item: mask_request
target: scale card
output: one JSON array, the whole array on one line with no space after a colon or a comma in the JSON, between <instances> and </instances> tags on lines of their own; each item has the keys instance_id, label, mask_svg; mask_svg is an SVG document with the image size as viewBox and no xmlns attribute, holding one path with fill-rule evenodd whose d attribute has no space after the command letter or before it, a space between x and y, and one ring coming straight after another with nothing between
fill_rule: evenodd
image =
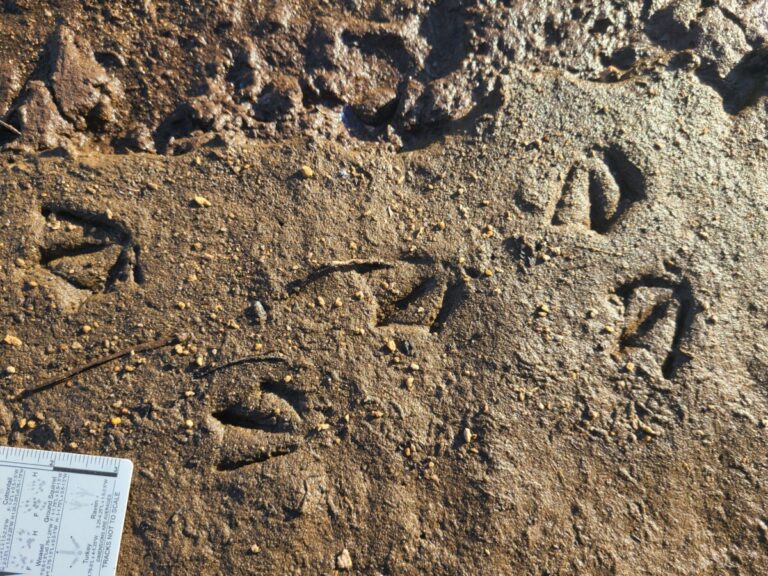
<instances>
[{"instance_id":1,"label":"scale card","mask_svg":"<svg viewBox=\"0 0 768 576\"><path fill-rule=\"evenodd\" d=\"M133 467L129 460L77 454L24 449L1 446L0 451L0 576L115 576L120 544Z\"/></svg>"}]
</instances>

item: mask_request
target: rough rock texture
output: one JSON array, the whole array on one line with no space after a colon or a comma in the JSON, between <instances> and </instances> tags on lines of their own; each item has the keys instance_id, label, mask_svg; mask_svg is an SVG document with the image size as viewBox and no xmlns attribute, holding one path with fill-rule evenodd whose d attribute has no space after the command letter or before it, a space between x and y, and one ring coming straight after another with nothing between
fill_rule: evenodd
<instances>
[{"instance_id":1,"label":"rough rock texture","mask_svg":"<svg viewBox=\"0 0 768 576\"><path fill-rule=\"evenodd\" d=\"M512 66L555 68L596 82L610 82L687 67L721 95L728 112L735 115L765 92L764 45L768 31L768 10L763 1L654 0L619 3L597 0L574 3L529 1L454 0L340 3L275 0L268 2L141 2L139 7L118 1L97 11L62 0L59 13L66 14L65 26L46 3L6 2L0 23L13 32L0 39L0 48L10 61L0 72L0 106L11 91L6 72L46 81L63 116L77 128L76 145L105 149L183 153L215 135L241 133L260 140L293 137L309 128L329 136L350 133L357 138L412 145L412 137L445 122L462 118L492 97L498 77ZM51 37L38 59L35 49L47 35ZM0 134L0 143L12 140L11 134Z\"/></svg>"},{"instance_id":2,"label":"rough rock texture","mask_svg":"<svg viewBox=\"0 0 768 576\"><path fill-rule=\"evenodd\" d=\"M120 86L111 80L102 66L97 62L88 46L82 47L77 46L75 36L72 31L65 27L60 27L48 47L47 64L50 68L48 75L51 90L62 114L81 131L90 125L95 130L101 129L114 120L114 113L112 109L112 96L120 96Z\"/></svg>"},{"instance_id":3,"label":"rough rock texture","mask_svg":"<svg viewBox=\"0 0 768 576\"><path fill-rule=\"evenodd\" d=\"M762 574L767 573L768 273L761 264L768 249L768 204L765 15L762 2L578 2L440 2L432 3L145 3L135 12L119 1L97 11L71 10L72 51L91 71L72 94L32 72L6 118L22 135L7 134L0 193L0 334L18 337L22 346L0 345L0 439L12 445L124 456L136 464L119 574L148 574ZM22 395L48 378L107 355L175 333L175 344L121 358L45 391ZM107 95L119 120L96 132L87 120ZM0 15L3 25L37 13L44 5L15 1ZM124 86L124 100L107 90L113 76ZM15 58L13 38L6 33L0 51ZM137 13L147 28L139 39Z\"/></svg>"},{"instance_id":4,"label":"rough rock texture","mask_svg":"<svg viewBox=\"0 0 768 576\"><path fill-rule=\"evenodd\" d=\"M21 135L14 139L14 145L25 145L34 149L50 149L64 144L68 136L72 134L72 126L62 117L45 84L39 81L30 81L26 87L24 92L10 114L9 118L11 125L18 129Z\"/></svg>"}]
</instances>

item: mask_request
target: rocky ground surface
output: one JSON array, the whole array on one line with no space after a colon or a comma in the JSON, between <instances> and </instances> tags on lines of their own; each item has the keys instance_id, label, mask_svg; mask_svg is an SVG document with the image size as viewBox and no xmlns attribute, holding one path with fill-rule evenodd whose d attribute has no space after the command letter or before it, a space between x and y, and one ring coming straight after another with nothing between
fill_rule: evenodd
<instances>
[{"instance_id":1,"label":"rocky ground surface","mask_svg":"<svg viewBox=\"0 0 768 576\"><path fill-rule=\"evenodd\" d=\"M768 272L763 265L768 248L768 1L433 1L49 1L0 1L0 440L9 445L129 457L136 466L119 574L763 574L768 572Z\"/></svg>"}]
</instances>

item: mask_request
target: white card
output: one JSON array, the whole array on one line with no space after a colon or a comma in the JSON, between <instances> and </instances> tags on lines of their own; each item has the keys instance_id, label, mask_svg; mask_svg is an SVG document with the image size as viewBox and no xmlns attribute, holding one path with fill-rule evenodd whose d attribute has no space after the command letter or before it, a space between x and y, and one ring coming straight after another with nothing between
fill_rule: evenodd
<instances>
[{"instance_id":1,"label":"white card","mask_svg":"<svg viewBox=\"0 0 768 576\"><path fill-rule=\"evenodd\" d=\"M69 453L41 451L0 446L0 576L20 575L28 576L115 576L133 466L129 460Z\"/></svg>"}]
</instances>

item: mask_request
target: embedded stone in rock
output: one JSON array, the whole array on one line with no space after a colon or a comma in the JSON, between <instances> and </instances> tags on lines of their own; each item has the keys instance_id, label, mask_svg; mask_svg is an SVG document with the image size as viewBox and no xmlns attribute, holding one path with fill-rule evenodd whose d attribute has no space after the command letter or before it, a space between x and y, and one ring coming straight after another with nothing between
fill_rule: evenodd
<instances>
[{"instance_id":1,"label":"embedded stone in rock","mask_svg":"<svg viewBox=\"0 0 768 576\"><path fill-rule=\"evenodd\" d=\"M352 569L353 565L352 559L349 552L346 548L337 556L336 561L337 568L340 570L348 571Z\"/></svg>"}]
</instances>

